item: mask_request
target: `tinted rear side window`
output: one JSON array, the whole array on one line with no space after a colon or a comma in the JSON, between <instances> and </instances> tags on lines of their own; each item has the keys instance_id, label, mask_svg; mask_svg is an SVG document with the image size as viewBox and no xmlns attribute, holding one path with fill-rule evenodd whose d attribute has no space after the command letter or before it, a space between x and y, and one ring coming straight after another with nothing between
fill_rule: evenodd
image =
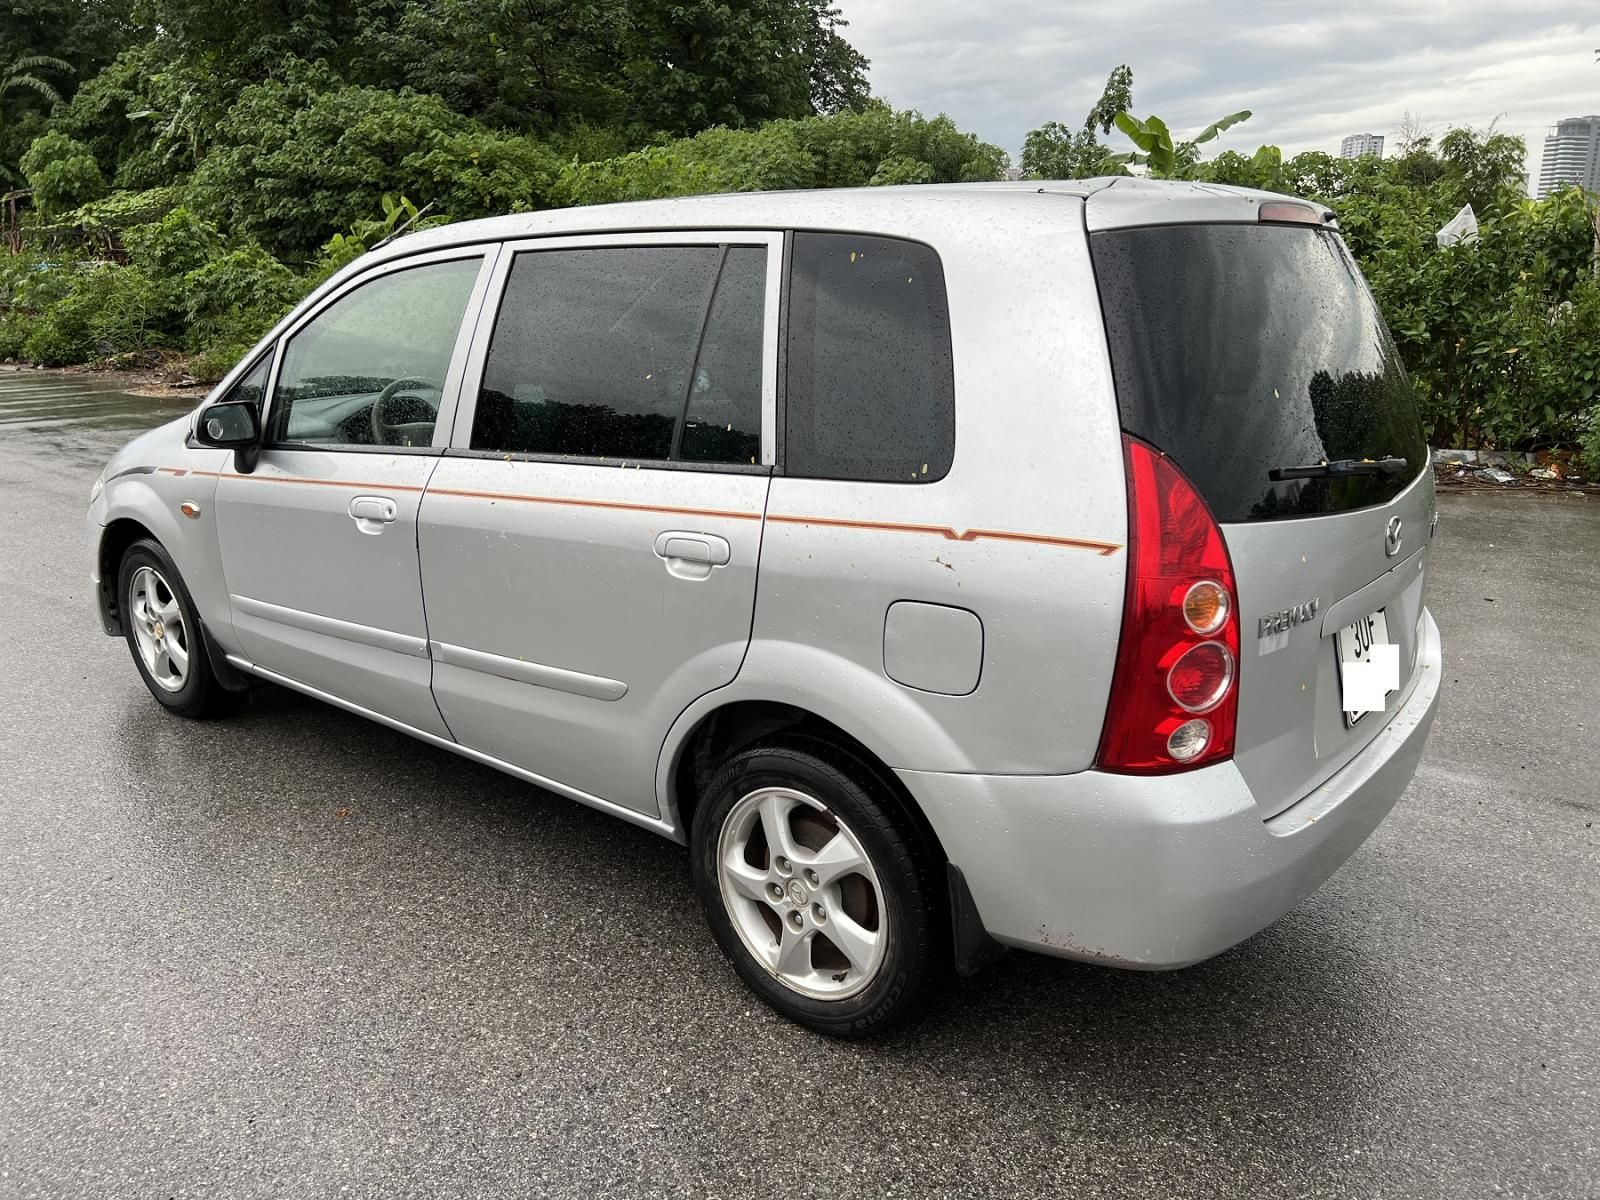
<instances>
[{"instance_id":1,"label":"tinted rear side window","mask_svg":"<svg viewBox=\"0 0 1600 1200\"><path fill-rule=\"evenodd\" d=\"M513 262L490 343L470 442L473 449L549 455L636 460L684 459L747 465L759 458L765 249L709 246L640 246L522 252Z\"/></svg>"},{"instance_id":2,"label":"tinted rear side window","mask_svg":"<svg viewBox=\"0 0 1600 1200\"><path fill-rule=\"evenodd\" d=\"M931 482L946 475L953 457L955 427L953 367L946 291L938 255L927 245L888 238L838 234L796 233L790 286L785 435L785 471L794 476L890 482Z\"/></svg>"},{"instance_id":3,"label":"tinted rear side window","mask_svg":"<svg viewBox=\"0 0 1600 1200\"><path fill-rule=\"evenodd\" d=\"M1123 427L1170 455L1201 491L1220 522L1237 522L1332 513L1383 503L1408 486L1428 461L1425 436L1412 391L1385 326L1349 253L1333 232L1315 228L1261 225L1193 225L1106 231L1091 238ZM1404 458L1407 468L1394 474L1272 481L1270 471L1336 460Z\"/></svg>"}]
</instances>

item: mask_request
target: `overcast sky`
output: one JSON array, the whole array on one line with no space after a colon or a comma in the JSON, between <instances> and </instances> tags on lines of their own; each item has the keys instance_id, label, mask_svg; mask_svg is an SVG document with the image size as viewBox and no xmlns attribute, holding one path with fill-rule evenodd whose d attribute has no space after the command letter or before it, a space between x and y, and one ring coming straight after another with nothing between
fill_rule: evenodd
<instances>
[{"instance_id":1,"label":"overcast sky","mask_svg":"<svg viewBox=\"0 0 1600 1200\"><path fill-rule=\"evenodd\" d=\"M1392 150L1394 127L1407 109L1442 131L1451 125L1498 126L1527 139L1534 178L1547 126L1560 117L1600 113L1600 5L1536 0L1391 0L1387 3L1289 0L1114 0L836 0L850 25L845 35L871 60L872 90L897 106L949 114L962 127L1008 150L1016 161L1026 132L1051 118L1079 127L1113 67L1125 62L1133 68L1135 113L1161 115L1176 132L1193 132L1225 113L1247 108L1255 114L1215 144L1249 153L1263 141L1280 145L1287 155L1311 148L1336 153L1341 136L1356 132L1384 133ZM1122 150L1125 140L1114 131L1109 140Z\"/></svg>"}]
</instances>

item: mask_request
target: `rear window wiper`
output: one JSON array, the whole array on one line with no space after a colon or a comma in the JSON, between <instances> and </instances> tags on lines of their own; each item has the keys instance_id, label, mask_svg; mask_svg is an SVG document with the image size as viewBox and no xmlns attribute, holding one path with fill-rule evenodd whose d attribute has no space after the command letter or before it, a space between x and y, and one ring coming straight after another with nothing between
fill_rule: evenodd
<instances>
[{"instance_id":1,"label":"rear window wiper","mask_svg":"<svg viewBox=\"0 0 1600 1200\"><path fill-rule=\"evenodd\" d=\"M1386 457L1379 459L1347 459L1269 469L1269 479L1274 482L1297 479L1375 475L1396 475L1405 472L1410 467L1406 458Z\"/></svg>"}]
</instances>

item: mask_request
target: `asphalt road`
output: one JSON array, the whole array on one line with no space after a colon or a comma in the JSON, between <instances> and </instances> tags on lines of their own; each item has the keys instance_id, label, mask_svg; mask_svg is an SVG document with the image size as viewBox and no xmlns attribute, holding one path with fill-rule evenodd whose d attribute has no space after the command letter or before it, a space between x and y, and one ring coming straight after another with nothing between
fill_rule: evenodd
<instances>
[{"instance_id":1,"label":"asphalt road","mask_svg":"<svg viewBox=\"0 0 1600 1200\"><path fill-rule=\"evenodd\" d=\"M745 992L701 926L683 851L653 836L297 695L267 690L236 720L200 725L167 717L145 694L121 643L101 636L90 614L81 520L91 480L118 441L178 409L48 380L53 399L25 399L20 376L0 379L0 1196L879 1196L1055 1194L1162 1197L1600 1196L1600 626L1600 501L1446 496L1430 602L1446 639L1445 703L1420 774L1393 817L1329 884L1273 928L1213 961L1176 974L1131 974L1015 953L942 997L922 1023L871 1046L834 1044L777 1019Z\"/></svg>"}]
</instances>

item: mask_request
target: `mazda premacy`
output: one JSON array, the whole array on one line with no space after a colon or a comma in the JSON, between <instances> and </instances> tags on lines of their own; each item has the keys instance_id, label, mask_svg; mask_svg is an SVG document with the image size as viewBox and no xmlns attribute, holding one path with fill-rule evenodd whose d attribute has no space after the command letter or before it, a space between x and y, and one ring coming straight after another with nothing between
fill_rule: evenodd
<instances>
[{"instance_id":1,"label":"mazda premacy","mask_svg":"<svg viewBox=\"0 0 1600 1200\"><path fill-rule=\"evenodd\" d=\"M1222 187L1122 179L716 196L510 216L425 230L374 249L317 289L261 341L194 413L129 443L94 484L89 516L97 610L159 703L181 717L220 714L259 680L295 689L685 844L709 930L743 981L789 1018L838 1036L866 1036L901 1020L947 971L972 972L1003 946L1132 968L1175 968L1217 954L1263 928L1326 880L1390 811L1413 775L1436 709L1441 644L1424 599L1435 506L1425 433L1391 338L1329 210L1298 199Z\"/></svg>"}]
</instances>

